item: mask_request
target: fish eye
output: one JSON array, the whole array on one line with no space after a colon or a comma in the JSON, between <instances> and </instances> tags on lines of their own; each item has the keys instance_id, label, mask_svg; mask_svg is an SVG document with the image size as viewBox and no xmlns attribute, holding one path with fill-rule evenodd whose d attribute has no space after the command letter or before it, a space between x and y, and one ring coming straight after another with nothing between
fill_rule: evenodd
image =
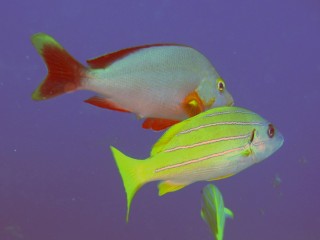
<instances>
[{"instance_id":1,"label":"fish eye","mask_svg":"<svg viewBox=\"0 0 320 240\"><path fill-rule=\"evenodd\" d=\"M221 92L223 92L225 87L225 83L221 80L219 80L218 85L218 90Z\"/></svg>"},{"instance_id":2,"label":"fish eye","mask_svg":"<svg viewBox=\"0 0 320 240\"><path fill-rule=\"evenodd\" d=\"M267 131L269 138L273 138L273 137L275 133L275 129L273 125L271 124L269 124L268 127L268 131Z\"/></svg>"}]
</instances>

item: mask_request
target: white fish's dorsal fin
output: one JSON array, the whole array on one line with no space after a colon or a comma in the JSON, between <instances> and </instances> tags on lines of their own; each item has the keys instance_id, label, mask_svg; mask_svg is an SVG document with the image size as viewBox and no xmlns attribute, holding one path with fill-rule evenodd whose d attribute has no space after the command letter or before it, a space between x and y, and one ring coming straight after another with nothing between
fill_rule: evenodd
<instances>
[{"instance_id":1,"label":"white fish's dorsal fin","mask_svg":"<svg viewBox=\"0 0 320 240\"><path fill-rule=\"evenodd\" d=\"M234 214L230 209L226 208L224 208L224 212L226 216L226 217L230 218L234 218Z\"/></svg>"},{"instance_id":2,"label":"white fish's dorsal fin","mask_svg":"<svg viewBox=\"0 0 320 240\"><path fill-rule=\"evenodd\" d=\"M160 138L154 145L152 148L150 155L151 157L160 152L164 149L164 148L170 141L174 136L178 134L181 130L189 121L189 119L188 119L176 124L169 128Z\"/></svg>"},{"instance_id":3,"label":"white fish's dorsal fin","mask_svg":"<svg viewBox=\"0 0 320 240\"><path fill-rule=\"evenodd\" d=\"M87 60L88 65L93 69L98 69L107 67L116 61L126 57L126 56L142 49L155 47L164 46L184 46L184 45L169 43L159 43L157 44L150 44L139 46L138 46L127 48L101 56L96 58Z\"/></svg>"}]
</instances>

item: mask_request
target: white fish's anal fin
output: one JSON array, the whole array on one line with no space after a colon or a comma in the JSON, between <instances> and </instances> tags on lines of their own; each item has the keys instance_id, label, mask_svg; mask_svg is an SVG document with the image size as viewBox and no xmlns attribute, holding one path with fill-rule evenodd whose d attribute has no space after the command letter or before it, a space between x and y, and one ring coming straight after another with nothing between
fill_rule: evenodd
<instances>
[{"instance_id":1,"label":"white fish's anal fin","mask_svg":"<svg viewBox=\"0 0 320 240\"><path fill-rule=\"evenodd\" d=\"M144 122L142 126L143 128L147 129L151 129L157 131L163 130L181 121L168 119L152 118L147 118Z\"/></svg>"},{"instance_id":2,"label":"white fish's anal fin","mask_svg":"<svg viewBox=\"0 0 320 240\"><path fill-rule=\"evenodd\" d=\"M159 196L161 196L170 192L174 192L179 190L185 187L187 185L173 183L169 181L163 181L158 184L159 194Z\"/></svg>"},{"instance_id":3,"label":"white fish's anal fin","mask_svg":"<svg viewBox=\"0 0 320 240\"><path fill-rule=\"evenodd\" d=\"M226 217L234 219L232 218L234 218L234 214L230 209L226 208L224 208L224 212Z\"/></svg>"},{"instance_id":4,"label":"white fish's anal fin","mask_svg":"<svg viewBox=\"0 0 320 240\"><path fill-rule=\"evenodd\" d=\"M83 101L85 102L95 106L111 110L122 112L131 112L128 110L124 109L120 106L119 106L115 103L110 100L110 99L97 96L95 96Z\"/></svg>"}]
</instances>

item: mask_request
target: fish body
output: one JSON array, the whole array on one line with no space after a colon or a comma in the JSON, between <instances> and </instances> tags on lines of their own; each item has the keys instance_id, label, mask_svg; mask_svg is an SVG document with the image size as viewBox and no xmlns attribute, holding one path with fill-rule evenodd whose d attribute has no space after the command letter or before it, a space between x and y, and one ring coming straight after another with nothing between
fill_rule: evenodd
<instances>
[{"instance_id":1,"label":"fish body","mask_svg":"<svg viewBox=\"0 0 320 240\"><path fill-rule=\"evenodd\" d=\"M225 221L227 217L231 218L235 217L232 211L224 206L224 201L221 193L217 187L211 184L208 184L203 188L202 193L202 201L201 216L203 220L207 223L210 228L212 233L216 240L223 240Z\"/></svg>"},{"instance_id":2,"label":"fish body","mask_svg":"<svg viewBox=\"0 0 320 240\"><path fill-rule=\"evenodd\" d=\"M137 190L146 183L154 181L161 181L158 186L160 195L179 190L194 182L217 180L229 177L243 170L252 165L265 159L280 148L283 142L283 138L280 132L278 132L272 124L254 112L238 107L221 107L214 108L181 122L173 126L167 130L153 147L151 151L150 157L143 161L136 160L125 155L115 148L111 147L115 159L124 183L127 195L127 217L128 217L131 201Z\"/></svg>"},{"instance_id":3,"label":"fish body","mask_svg":"<svg viewBox=\"0 0 320 240\"><path fill-rule=\"evenodd\" d=\"M86 100L86 102L100 107L125 112L133 112L140 118L147 118L142 127L160 130L189 117L214 107L233 104L233 98L225 87L225 83L205 56L193 48L184 45L174 44L156 44L140 46L125 49L96 58L87 61L88 67L84 66L73 58L55 39L45 33L39 33L32 36L32 43L44 60L48 68L48 74L46 78L35 91L33 95L33 100L43 100L55 97L65 93L80 90L91 90L99 95Z\"/></svg>"}]
</instances>

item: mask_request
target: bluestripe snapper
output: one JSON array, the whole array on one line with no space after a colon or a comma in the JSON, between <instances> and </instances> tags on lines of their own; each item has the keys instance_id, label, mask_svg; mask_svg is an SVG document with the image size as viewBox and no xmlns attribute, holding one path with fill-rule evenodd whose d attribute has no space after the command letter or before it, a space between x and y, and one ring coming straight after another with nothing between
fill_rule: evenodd
<instances>
[{"instance_id":1,"label":"bluestripe snapper","mask_svg":"<svg viewBox=\"0 0 320 240\"><path fill-rule=\"evenodd\" d=\"M265 159L278 150L282 145L284 140L282 135L271 123L255 113L246 109L237 107L221 107L211 109L177 124L167 130L153 147L151 151L150 157L143 161L132 158L125 155L112 146L111 149L122 177L127 196L127 222L129 214L131 202L135 194L144 184L154 181L161 181L158 186L160 196L169 192L173 192L181 189L188 185L198 181L210 181L217 180L229 177Z\"/></svg>"}]
</instances>

